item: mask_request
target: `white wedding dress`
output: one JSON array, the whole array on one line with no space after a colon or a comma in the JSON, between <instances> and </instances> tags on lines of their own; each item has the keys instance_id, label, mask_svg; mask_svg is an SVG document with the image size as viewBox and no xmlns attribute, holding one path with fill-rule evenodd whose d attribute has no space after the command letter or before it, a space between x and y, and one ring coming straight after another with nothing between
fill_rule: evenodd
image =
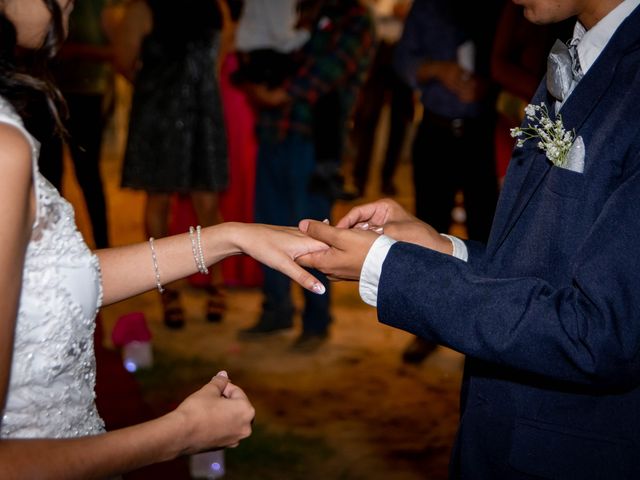
<instances>
[{"instance_id":1,"label":"white wedding dress","mask_svg":"<svg viewBox=\"0 0 640 480\"><path fill-rule=\"evenodd\" d=\"M0 438L73 437L98 434L104 431L104 424L95 407L95 360L93 342L96 313L101 304L102 291L98 259L89 249L75 225L73 208L39 172L37 164L39 144L24 128L21 120L9 103L0 96L0 122L11 124L22 131L32 145L33 159L33 177L36 200L36 215L24 263L21 294L16 328L9 389L0 427Z\"/></svg>"}]
</instances>

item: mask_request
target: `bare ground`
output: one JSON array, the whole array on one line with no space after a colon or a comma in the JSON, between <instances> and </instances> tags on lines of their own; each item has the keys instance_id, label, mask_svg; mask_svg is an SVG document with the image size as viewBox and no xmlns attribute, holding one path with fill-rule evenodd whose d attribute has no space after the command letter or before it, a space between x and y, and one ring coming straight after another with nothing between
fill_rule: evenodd
<instances>
[{"instance_id":1,"label":"bare ground","mask_svg":"<svg viewBox=\"0 0 640 480\"><path fill-rule=\"evenodd\" d=\"M221 324L210 324L201 319L205 301L201 293L185 284L183 291L189 317L186 329L177 332L166 330L161 323L156 295L151 293L105 309L104 319L107 332L119 315L134 310L145 310L152 331L156 362L154 369L141 377L149 401L159 412L175 403L220 369L228 370L232 379L245 389L257 410L256 426L260 433L257 442L269 451L275 449L283 458L267 468L279 470L279 476L269 477L262 469L261 453L245 455L241 452L231 452L253 467L251 475L236 478L398 479L444 479L458 416L458 397L462 359L457 353L441 347L420 366L404 365L400 359L401 350L410 339L410 335L379 324L374 310L361 304L354 285L336 284L334 300L334 323L329 341L313 353L299 353L289 348L298 330L250 341L238 340L237 331L252 324L259 311L260 293L255 290L228 290L229 312ZM297 456L304 466L291 459L287 453ZM284 451L279 451L274 442L283 442ZM249 452L256 450L249 439Z\"/></svg>"}]
</instances>

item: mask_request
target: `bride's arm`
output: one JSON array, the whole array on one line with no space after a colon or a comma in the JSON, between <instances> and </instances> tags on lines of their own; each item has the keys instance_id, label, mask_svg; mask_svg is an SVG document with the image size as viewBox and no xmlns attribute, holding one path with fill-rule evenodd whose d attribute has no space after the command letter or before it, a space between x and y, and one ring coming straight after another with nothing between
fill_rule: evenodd
<instances>
[{"instance_id":1,"label":"bride's arm","mask_svg":"<svg viewBox=\"0 0 640 480\"><path fill-rule=\"evenodd\" d=\"M245 253L265 264L284 273L307 289L316 293L324 293L324 287L316 278L295 263L295 259L305 254L327 248L323 243L312 239L299 232L297 228L278 227L259 224L246 224L229 222L202 229L201 242L205 265L210 266L229 256ZM153 240L153 251L149 242L97 251L102 270L103 292L103 304L110 304L157 287L156 272L162 285L198 272L189 233L169 237ZM155 253L155 264L152 254Z\"/></svg>"},{"instance_id":2,"label":"bride's arm","mask_svg":"<svg viewBox=\"0 0 640 480\"><path fill-rule=\"evenodd\" d=\"M221 375L217 375L204 387L189 397L175 410L157 419L130 427L94 436L66 439L0 440L0 479L13 480L37 478L43 480L79 480L107 478L150 464L160 462L210 449L236 445L251 433L251 423L255 413L244 392Z\"/></svg>"},{"instance_id":3,"label":"bride's arm","mask_svg":"<svg viewBox=\"0 0 640 480\"><path fill-rule=\"evenodd\" d=\"M22 273L26 248L28 244L33 216L32 212L31 147L22 133L14 127L0 123L0 174L0 290L2 294L0 298L0 409L4 408L9 377L13 347L14 332L22 280Z\"/></svg>"}]
</instances>

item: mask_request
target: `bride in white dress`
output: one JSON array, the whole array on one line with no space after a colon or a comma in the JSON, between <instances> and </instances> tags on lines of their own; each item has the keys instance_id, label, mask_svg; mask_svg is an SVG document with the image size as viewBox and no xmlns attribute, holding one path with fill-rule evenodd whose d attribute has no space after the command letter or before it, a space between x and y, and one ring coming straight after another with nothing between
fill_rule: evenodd
<instances>
[{"instance_id":1,"label":"bride in white dress","mask_svg":"<svg viewBox=\"0 0 640 480\"><path fill-rule=\"evenodd\" d=\"M322 284L293 261L296 257L327 247L291 229L277 227L228 223L142 244L91 252L76 229L73 209L39 173L37 164L39 145L23 126L22 115L27 114L29 94L44 93L54 98L48 83L17 68L16 46L53 52L73 6L73 0L0 0L0 141L0 363L0 478L105 478L148 464L212 448L232 446L250 434L254 410L242 390L230 382L224 371L217 374L211 382L185 400L176 410L155 420L107 434L94 404L95 366L93 338L95 316L99 307L154 288L162 289L162 284L200 271L230 255L245 253L287 274L310 290L322 294ZM16 39L10 46L5 43L15 26Z\"/></svg>"}]
</instances>

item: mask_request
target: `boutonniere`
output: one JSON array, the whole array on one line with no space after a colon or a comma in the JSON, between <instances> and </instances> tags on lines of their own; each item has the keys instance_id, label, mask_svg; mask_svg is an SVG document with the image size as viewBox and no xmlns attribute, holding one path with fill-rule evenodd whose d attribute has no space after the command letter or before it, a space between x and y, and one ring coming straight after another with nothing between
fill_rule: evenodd
<instances>
[{"instance_id":1,"label":"boutonniere","mask_svg":"<svg viewBox=\"0 0 640 480\"><path fill-rule=\"evenodd\" d=\"M546 104L542 103L539 105L528 105L525 109L525 114L528 121L528 126L515 128L511 128L511 136L517 139L516 147L522 147L527 140L534 139L538 139L537 147L545 152L546 156L553 165L563 168L567 168L568 158L575 139L575 134L574 130L568 131L564 127L561 116L559 113L555 121L551 120Z\"/></svg>"}]
</instances>

